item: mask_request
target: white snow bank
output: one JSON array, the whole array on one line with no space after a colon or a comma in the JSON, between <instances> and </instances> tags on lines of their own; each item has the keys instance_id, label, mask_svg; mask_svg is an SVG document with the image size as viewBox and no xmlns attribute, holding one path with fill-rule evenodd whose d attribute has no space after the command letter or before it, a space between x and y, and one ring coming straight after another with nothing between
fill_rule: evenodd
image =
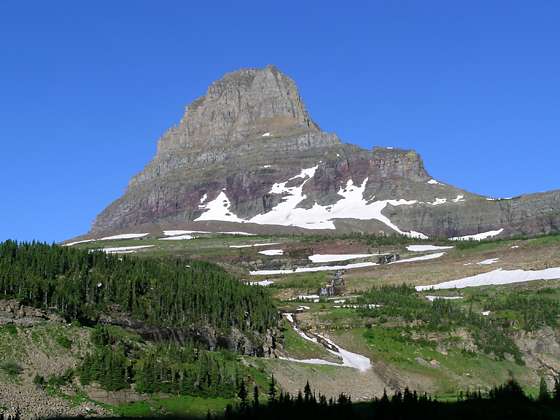
<instances>
[{"instance_id":1,"label":"white snow bank","mask_svg":"<svg viewBox=\"0 0 560 420\"><path fill-rule=\"evenodd\" d=\"M319 263L330 262L345 261L355 259L371 257L380 254L315 254L308 257L313 263Z\"/></svg>"},{"instance_id":2,"label":"white snow bank","mask_svg":"<svg viewBox=\"0 0 560 420\"><path fill-rule=\"evenodd\" d=\"M477 265L490 265L495 263L500 260L498 259L500 258L493 258L491 259L487 259L477 263Z\"/></svg>"},{"instance_id":3,"label":"white snow bank","mask_svg":"<svg viewBox=\"0 0 560 420\"><path fill-rule=\"evenodd\" d=\"M519 269L515 270L505 270L499 269L477 275L433 285L419 286L416 287L416 291L429 290L460 288L493 285L500 285L516 283L539 280L549 280L560 279L560 267L529 271Z\"/></svg>"},{"instance_id":4,"label":"white snow bank","mask_svg":"<svg viewBox=\"0 0 560 420\"><path fill-rule=\"evenodd\" d=\"M422 261L436 259L441 257L446 254L444 253L446 252L439 252L441 253L436 253L419 256L406 259L403 259L391 262L389 264L405 263L410 262Z\"/></svg>"},{"instance_id":5,"label":"white snow bank","mask_svg":"<svg viewBox=\"0 0 560 420\"><path fill-rule=\"evenodd\" d=\"M259 254L262 254L268 256L279 256L283 255L284 251L281 249L269 249L271 250L267 250L259 251Z\"/></svg>"},{"instance_id":6,"label":"white snow bank","mask_svg":"<svg viewBox=\"0 0 560 420\"><path fill-rule=\"evenodd\" d=\"M410 245L406 247L407 250L413 252L420 252L433 251L440 250L451 249L454 247L452 246L445 246L425 245Z\"/></svg>"},{"instance_id":7,"label":"white snow bank","mask_svg":"<svg viewBox=\"0 0 560 420\"><path fill-rule=\"evenodd\" d=\"M71 246L84 243L92 242L97 241L94 239L86 239L88 240L83 240L67 243L62 245L65 246Z\"/></svg>"},{"instance_id":8,"label":"white snow bank","mask_svg":"<svg viewBox=\"0 0 560 420\"><path fill-rule=\"evenodd\" d=\"M120 247L116 247L102 248L98 250L108 253L130 253L137 252L135 251L141 249L150 248L154 246L155 245L146 245L142 246L136 246Z\"/></svg>"},{"instance_id":9,"label":"white snow bank","mask_svg":"<svg viewBox=\"0 0 560 420\"><path fill-rule=\"evenodd\" d=\"M369 267L374 266L379 264L371 262L364 262L362 263L358 263L343 265L324 266L310 267L297 267L293 269L264 270L251 271L249 275L269 275L292 274L308 272L330 271L345 270L352 269Z\"/></svg>"},{"instance_id":10,"label":"white snow bank","mask_svg":"<svg viewBox=\"0 0 560 420\"><path fill-rule=\"evenodd\" d=\"M274 284L274 281L268 280L262 280L264 281L250 282L249 281L249 285L265 286L264 287Z\"/></svg>"},{"instance_id":11,"label":"white snow bank","mask_svg":"<svg viewBox=\"0 0 560 420\"><path fill-rule=\"evenodd\" d=\"M501 229L470 235L459 237L455 237L449 238L449 240L458 241L472 240L476 240L478 241L497 236L497 235L501 234L504 230L502 227Z\"/></svg>"},{"instance_id":12,"label":"white snow bank","mask_svg":"<svg viewBox=\"0 0 560 420\"><path fill-rule=\"evenodd\" d=\"M193 221L225 221L243 223L244 221L231 212L230 207L231 207L231 203L225 192L221 191L217 197L204 205L198 206L206 211Z\"/></svg>"},{"instance_id":13,"label":"white snow bank","mask_svg":"<svg viewBox=\"0 0 560 420\"><path fill-rule=\"evenodd\" d=\"M255 244L251 244L235 245L231 245L228 247L233 248L242 248L259 247L273 245L278 245L281 243L257 243Z\"/></svg>"},{"instance_id":14,"label":"white snow bank","mask_svg":"<svg viewBox=\"0 0 560 420\"><path fill-rule=\"evenodd\" d=\"M150 234L148 233L132 233L128 234L122 234L105 237L98 239L99 240L113 240L128 239L132 239L144 237Z\"/></svg>"},{"instance_id":15,"label":"white snow bank","mask_svg":"<svg viewBox=\"0 0 560 420\"><path fill-rule=\"evenodd\" d=\"M444 204L447 202L447 198L435 198L435 201L427 204L429 204L435 206L439 205Z\"/></svg>"},{"instance_id":16,"label":"white snow bank","mask_svg":"<svg viewBox=\"0 0 560 420\"><path fill-rule=\"evenodd\" d=\"M179 235L162 238L158 239L161 240L173 241L180 240L188 240L196 238L192 235L186 234L182 235Z\"/></svg>"},{"instance_id":17,"label":"white snow bank","mask_svg":"<svg viewBox=\"0 0 560 420\"><path fill-rule=\"evenodd\" d=\"M427 299L431 302L432 302L435 300L456 300L463 299L463 297L459 296L441 296L427 295L426 298Z\"/></svg>"}]
</instances>

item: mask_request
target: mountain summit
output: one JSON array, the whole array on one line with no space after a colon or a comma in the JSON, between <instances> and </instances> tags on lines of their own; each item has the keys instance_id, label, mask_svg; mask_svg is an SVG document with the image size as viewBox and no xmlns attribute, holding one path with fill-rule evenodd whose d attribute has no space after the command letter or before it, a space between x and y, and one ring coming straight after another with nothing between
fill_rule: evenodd
<instances>
[{"instance_id":1,"label":"mountain summit","mask_svg":"<svg viewBox=\"0 0 560 420\"><path fill-rule=\"evenodd\" d=\"M143 171L132 179L125 194L102 212L94 222L91 234L126 231L140 226L181 227L201 225L220 228L243 224L243 230L255 232L283 229L361 231L376 233L398 233L416 237L460 237L474 235L478 238L502 235L545 233L560 228L560 191L506 199L483 197L439 182L429 177L417 152L391 148L364 149L341 142L335 134L323 132L309 115L293 80L272 66L261 69L244 69L230 73L210 85L205 95L190 103L180 123L166 132L159 141L156 156Z\"/></svg>"}]
</instances>

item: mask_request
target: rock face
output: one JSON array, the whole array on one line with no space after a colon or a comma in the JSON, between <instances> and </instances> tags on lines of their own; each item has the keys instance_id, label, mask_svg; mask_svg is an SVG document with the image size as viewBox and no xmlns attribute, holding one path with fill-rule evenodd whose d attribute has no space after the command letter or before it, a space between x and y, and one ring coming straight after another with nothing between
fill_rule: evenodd
<instances>
[{"instance_id":1,"label":"rock face","mask_svg":"<svg viewBox=\"0 0 560 420\"><path fill-rule=\"evenodd\" d=\"M227 223L243 223L243 230L268 231L273 227L280 229L361 231L408 234L412 236L455 237L499 230L502 235L544 233L560 229L560 191L519 197L506 200L492 200L433 180L426 171L419 155L413 151L385 148L364 149L341 142L335 134L323 132L308 114L294 82L275 67L269 66L263 69L246 69L227 74L209 87L207 93L190 104L179 124L167 131L159 141L156 156L143 171L132 179L124 196L114 202L97 217L92 227L91 235L109 232L123 232L142 225L173 227L204 223L205 227Z\"/></svg>"}]
</instances>

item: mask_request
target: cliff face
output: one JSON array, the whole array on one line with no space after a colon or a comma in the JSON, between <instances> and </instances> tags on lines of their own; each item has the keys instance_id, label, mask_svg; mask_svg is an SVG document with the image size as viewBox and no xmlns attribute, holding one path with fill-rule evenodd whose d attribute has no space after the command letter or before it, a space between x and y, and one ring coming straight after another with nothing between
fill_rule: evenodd
<instances>
[{"instance_id":1,"label":"cliff face","mask_svg":"<svg viewBox=\"0 0 560 420\"><path fill-rule=\"evenodd\" d=\"M209 87L207 93L190 104L179 124L171 129L159 140L157 154L141 173L132 179L125 194L101 213L93 224L92 233L127 230L139 225L152 224L170 226L192 222L217 223L232 222L254 227L279 226L306 229L334 229L407 234L421 236L461 236L502 229L501 234L540 233L558 229L560 225L560 192L532 195L509 200L492 200L431 180L417 152L398 149L378 148L367 150L341 142L335 134L323 132L309 115L293 81L272 65L262 69L247 69L227 74Z\"/></svg>"}]
</instances>

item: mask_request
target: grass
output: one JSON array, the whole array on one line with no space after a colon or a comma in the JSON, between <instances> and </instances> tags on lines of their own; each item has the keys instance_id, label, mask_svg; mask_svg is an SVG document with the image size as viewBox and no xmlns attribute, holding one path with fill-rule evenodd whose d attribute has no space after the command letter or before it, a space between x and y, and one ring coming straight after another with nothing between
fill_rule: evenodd
<instances>
[{"instance_id":1,"label":"grass","mask_svg":"<svg viewBox=\"0 0 560 420\"><path fill-rule=\"evenodd\" d=\"M222 415L227 405L236 403L235 399L219 398L207 398L187 396L174 396L165 398L156 398L144 401L138 401L125 404L113 405L105 405L105 407L113 411L115 415L130 417L144 417L159 414L186 416L190 416L204 418L209 411L213 415Z\"/></svg>"},{"instance_id":2,"label":"grass","mask_svg":"<svg viewBox=\"0 0 560 420\"><path fill-rule=\"evenodd\" d=\"M330 353L321 345L306 340L298 335L287 322L284 322L285 329L283 333L284 337L284 349L289 356L298 359L321 358L327 360L337 361L338 359Z\"/></svg>"}]
</instances>

